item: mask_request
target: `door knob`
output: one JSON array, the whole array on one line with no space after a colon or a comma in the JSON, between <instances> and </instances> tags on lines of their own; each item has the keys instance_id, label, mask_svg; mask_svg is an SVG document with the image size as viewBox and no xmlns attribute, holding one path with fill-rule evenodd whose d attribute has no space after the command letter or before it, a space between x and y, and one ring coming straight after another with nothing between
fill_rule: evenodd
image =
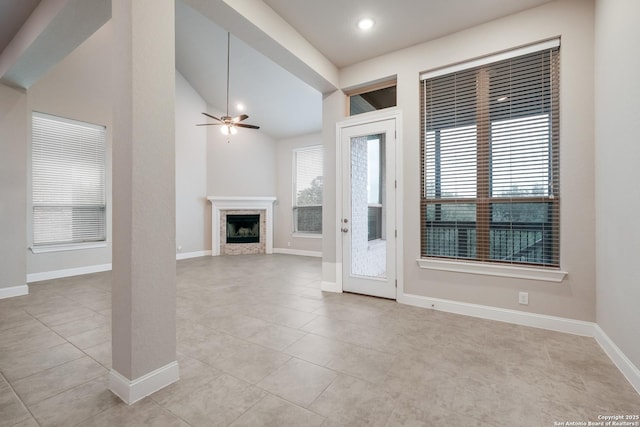
<instances>
[{"instance_id":1,"label":"door knob","mask_svg":"<svg viewBox=\"0 0 640 427\"><path fill-rule=\"evenodd\" d=\"M341 230L343 233L347 233L349 231L348 228L341 228Z\"/></svg>"}]
</instances>

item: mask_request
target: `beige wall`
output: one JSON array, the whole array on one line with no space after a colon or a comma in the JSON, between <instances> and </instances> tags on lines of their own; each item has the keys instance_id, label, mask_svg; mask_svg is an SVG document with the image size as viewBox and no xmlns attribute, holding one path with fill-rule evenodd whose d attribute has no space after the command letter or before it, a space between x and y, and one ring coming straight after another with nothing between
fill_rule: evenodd
<instances>
[{"instance_id":1,"label":"beige wall","mask_svg":"<svg viewBox=\"0 0 640 427\"><path fill-rule=\"evenodd\" d=\"M565 0L554 2L445 37L345 68L341 72L341 87L352 87L390 75L398 75L398 104L403 114L403 161L404 201L401 210L405 233L401 237L404 253L404 293L591 321L595 321L595 278L593 116L593 41L594 6L590 0ZM562 283L514 279L419 269L416 262L420 252L419 221L420 168L419 159L419 72L441 67L558 36L562 38L561 57L561 98L560 103L561 127L561 268L570 274ZM518 305L518 291L529 292L529 306Z\"/></svg>"},{"instance_id":2,"label":"beige wall","mask_svg":"<svg viewBox=\"0 0 640 427\"><path fill-rule=\"evenodd\" d=\"M342 91L337 90L329 94L324 94L322 112L323 116L322 139L324 149L323 154L323 232L322 247L323 255L322 278L323 282L336 283L337 278L336 273L337 256L336 251L336 232L339 220L336 215L336 175L336 123L345 117L345 106L346 98Z\"/></svg>"},{"instance_id":3,"label":"beige wall","mask_svg":"<svg viewBox=\"0 0 640 427\"><path fill-rule=\"evenodd\" d=\"M31 111L36 111L107 126L107 165L106 169L107 191L107 246L102 248L34 254L30 251L26 252L28 273L36 273L106 264L111 263L111 165L112 113L112 81L111 66L112 26L110 21L100 29L37 82L28 91L27 117L30 122ZM28 215L27 224L27 244L32 245L32 220ZM29 215L31 211L30 182L28 187ZM30 133L26 141L30 158Z\"/></svg>"},{"instance_id":4,"label":"beige wall","mask_svg":"<svg viewBox=\"0 0 640 427\"><path fill-rule=\"evenodd\" d=\"M207 196L274 196L276 192L275 157L276 148L274 140L259 130L241 129L236 135L232 135L227 143L227 137L221 133L218 126L208 126L207 131ZM221 116L220 112L209 109L208 113L217 117Z\"/></svg>"},{"instance_id":5,"label":"beige wall","mask_svg":"<svg viewBox=\"0 0 640 427\"><path fill-rule=\"evenodd\" d=\"M211 248L211 219L206 198L207 194L207 128L194 126L202 118L201 112L206 110L206 103L181 74L176 71L176 98L175 103L176 125L176 247L179 253L188 253L204 251Z\"/></svg>"},{"instance_id":6,"label":"beige wall","mask_svg":"<svg viewBox=\"0 0 640 427\"><path fill-rule=\"evenodd\" d=\"M640 340L637 335L640 322L640 270L637 265L640 252L640 222L637 217L640 210L640 147L637 142L640 131L640 87L637 83L637 74L640 67L640 57L637 53L640 28L637 24L637 18L640 14L640 3L636 0L597 0L596 5L596 111L596 126L595 145L596 159L597 267L597 323L634 364L640 369Z\"/></svg>"},{"instance_id":7,"label":"beige wall","mask_svg":"<svg viewBox=\"0 0 640 427\"><path fill-rule=\"evenodd\" d=\"M0 84L0 243L0 288L6 288L26 285L26 253L27 249L26 240L26 218L27 202L26 198L27 184L27 156L26 135L29 127L27 116L27 95L23 92Z\"/></svg>"},{"instance_id":8,"label":"beige wall","mask_svg":"<svg viewBox=\"0 0 640 427\"><path fill-rule=\"evenodd\" d=\"M314 133L278 141L276 145L276 158L275 167L277 188L276 195L278 201L274 211L274 248L280 248L290 250L296 250L322 252L322 242L321 235L317 237L305 237L293 235L293 213L292 209L293 203L293 150L298 148L322 145L322 133Z\"/></svg>"}]
</instances>

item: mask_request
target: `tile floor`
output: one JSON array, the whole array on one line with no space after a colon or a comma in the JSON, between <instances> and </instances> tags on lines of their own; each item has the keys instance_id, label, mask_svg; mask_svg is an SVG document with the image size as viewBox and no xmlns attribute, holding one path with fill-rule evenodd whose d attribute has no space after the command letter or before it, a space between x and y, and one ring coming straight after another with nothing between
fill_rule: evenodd
<instances>
[{"instance_id":1,"label":"tile floor","mask_svg":"<svg viewBox=\"0 0 640 427\"><path fill-rule=\"evenodd\" d=\"M0 301L0 426L261 426L553 426L555 422L596 420L599 414L640 414L640 397L613 365L593 339L506 324L401 305L391 301L348 294L330 294L319 291L321 267L319 259L279 255L195 258L178 262L177 338L181 380L130 407L123 404L107 390L106 376L110 367L110 273L104 273L31 284L30 295Z\"/></svg>"}]
</instances>

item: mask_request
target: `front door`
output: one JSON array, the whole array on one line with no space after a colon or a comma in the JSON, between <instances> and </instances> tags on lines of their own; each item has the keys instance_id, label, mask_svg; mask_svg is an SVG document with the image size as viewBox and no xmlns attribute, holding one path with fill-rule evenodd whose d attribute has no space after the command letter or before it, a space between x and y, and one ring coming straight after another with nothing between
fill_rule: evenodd
<instances>
[{"instance_id":1,"label":"front door","mask_svg":"<svg viewBox=\"0 0 640 427\"><path fill-rule=\"evenodd\" d=\"M341 222L342 248L342 287L344 291L394 299L396 298L396 252L395 171L396 119L390 118L341 128L342 209Z\"/></svg>"}]
</instances>

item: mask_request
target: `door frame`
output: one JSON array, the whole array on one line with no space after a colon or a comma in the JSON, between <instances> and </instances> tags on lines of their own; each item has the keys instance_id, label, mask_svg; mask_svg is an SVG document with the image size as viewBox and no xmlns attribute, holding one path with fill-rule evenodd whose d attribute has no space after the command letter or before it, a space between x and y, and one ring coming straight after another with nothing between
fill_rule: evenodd
<instances>
[{"instance_id":1,"label":"door frame","mask_svg":"<svg viewBox=\"0 0 640 427\"><path fill-rule=\"evenodd\" d=\"M397 295L403 295L403 179L403 156L403 137L402 112L397 106L386 109L360 114L346 118L336 123L336 143L335 147L336 153L336 187L336 208L334 229L336 246L336 291L343 292L343 234L341 230L342 225L341 221L343 210L343 196L342 185L346 172L342 168L343 162L341 145L343 129L355 126L389 120L394 120L396 125L395 146L396 193L395 206L389 208L395 209L395 217L397 234L395 259L396 267L396 301L400 300Z\"/></svg>"}]
</instances>

